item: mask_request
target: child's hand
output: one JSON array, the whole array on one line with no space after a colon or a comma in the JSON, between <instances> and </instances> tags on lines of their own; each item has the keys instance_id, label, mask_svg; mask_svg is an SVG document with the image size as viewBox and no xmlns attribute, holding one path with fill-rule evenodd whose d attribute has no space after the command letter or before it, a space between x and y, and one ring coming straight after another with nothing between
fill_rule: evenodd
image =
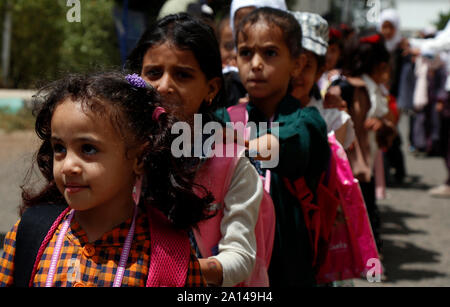
<instances>
[{"instance_id":1,"label":"child's hand","mask_svg":"<svg viewBox=\"0 0 450 307\"><path fill-rule=\"evenodd\" d=\"M257 160L266 161L270 160L277 159L279 152L279 141L277 137L271 134L266 134L260 137L249 141L248 144L248 149L254 150L258 153Z\"/></svg>"},{"instance_id":2,"label":"child's hand","mask_svg":"<svg viewBox=\"0 0 450 307\"><path fill-rule=\"evenodd\" d=\"M335 108L337 109L346 111L347 107L347 105L346 101L342 99L341 94L341 88L338 86L331 86L327 91L327 92L324 98L323 104L324 108Z\"/></svg>"},{"instance_id":3,"label":"child's hand","mask_svg":"<svg viewBox=\"0 0 450 307\"><path fill-rule=\"evenodd\" d=\"M367 130L377 131L383 126L383 122L380 119L376 118L369 118L365 121L364 125Z\"/></svg>"},{"instance_id":4,"label":"child's hand","mask_svg":"<svg viewBox=\"0 0 450 307\"><path fill-rule=\"evenodd\" d=\"M245 104L249 103L249 96L247 95L245 96L241 98L240 98L238 103L241 104Z\"/></svg>"},{"instance_id":5,"label":"child's hand","mask_svg":"<svg viewBox=\"0 0 450 307\"><path fill-rule=\"evenodd\" d=\"M436 108L435 106L437 112L440 113L443 111L444 107L444 102L442 101L437 101L436 106Z\"/></svg>"}]
</instances>

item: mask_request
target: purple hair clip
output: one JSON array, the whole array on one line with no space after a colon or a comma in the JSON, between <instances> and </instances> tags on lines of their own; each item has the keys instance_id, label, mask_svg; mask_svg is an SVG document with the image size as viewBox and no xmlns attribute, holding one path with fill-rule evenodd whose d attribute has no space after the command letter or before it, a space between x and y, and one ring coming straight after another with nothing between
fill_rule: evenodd
<instances>
[{"instance_id":1,"label":"purple hair clip","mask_svg":"<svg viewBox=\"0 0 450 307\"><path fill-rule=\"evenodd\" d=\"M148 87L148 85L145 80L141 78L138 74L134 73L135 74L129 74L125 76L125 78L133 87L140 88L144 88Z\"/></svg>"}]
</instances>

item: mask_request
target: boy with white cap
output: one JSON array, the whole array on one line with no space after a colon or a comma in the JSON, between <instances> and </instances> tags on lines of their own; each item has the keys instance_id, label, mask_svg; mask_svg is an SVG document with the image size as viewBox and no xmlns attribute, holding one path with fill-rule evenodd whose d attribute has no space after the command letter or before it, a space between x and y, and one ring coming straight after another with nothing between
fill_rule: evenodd
<instances>
[{"instance_id":1,"label":"boy with white cap","mask_svg":"<svg viewBox=\"0 0 450 307\"><path fill-rule=\"evenodd\" d=\"M304 54L307 58L307 61L301 76L300 76L292 82L292 88L291 95L300 100L302 107L316 107L327 124L327 128L328 132L334 131L336 135L337 140L342 144L344 148L348 148L352 143L355 137L353 123L350 116L347 112L332 108L324 108L320 93L316 84L323 73L325 68L325 57L327 52L329 33L327 21L320 16L316 14L304 12L291 12L297 20L301 26L303 35L302 40L302 46L305 50Z\"/></svg>"}]
</instances>

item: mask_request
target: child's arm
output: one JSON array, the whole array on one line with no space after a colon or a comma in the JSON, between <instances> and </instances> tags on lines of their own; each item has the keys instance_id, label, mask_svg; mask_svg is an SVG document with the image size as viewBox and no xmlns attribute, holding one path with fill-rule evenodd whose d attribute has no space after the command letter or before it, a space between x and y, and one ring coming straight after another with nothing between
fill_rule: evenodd
<instances>
[{"instance_id":1,"label":"child's arm","mask_svg":"<svg viewBox=\"0 0 450 307\"><path fill-rule=\"evenodd\" d=\"M214 286L222 285L223 281L223 269L221 264L217 259L213 258L200 258L199 261L201 271L208 285L216 285Z\"/></svg>"},{"instance_id":2,"label":"child's arm","mask_svg":"<svg viewBox=\"0 0 450 307\"><path fill-rule=\"evenodd\" d=\"M223 286L233 286L243 281L249 277L253 270L256 257L256 239L254 231L259 213L259 208L263 195L263 191L262 182L258 174L248 158L242 157L238 162L235 170L227 193L224 199L225 206L220 228L221 228L222 237L218 246L218 255L200 261L206 269L205 279L212 284ZM208 260L216 259L216 266ZM210 276L208 281L207 273Z\"/></svg>"},{"instance_id":3,"label":"child's arm","mask_svg":"<svg viewBox=\"0 0 450 307\"><path fill-rule=\"evenodd\" d=\"M347 131L348 122L347 122L339 128L334 131L335 133L336 139L338 140L340 144L344 144L346 143Z\"/></svg>"}]
</instances>

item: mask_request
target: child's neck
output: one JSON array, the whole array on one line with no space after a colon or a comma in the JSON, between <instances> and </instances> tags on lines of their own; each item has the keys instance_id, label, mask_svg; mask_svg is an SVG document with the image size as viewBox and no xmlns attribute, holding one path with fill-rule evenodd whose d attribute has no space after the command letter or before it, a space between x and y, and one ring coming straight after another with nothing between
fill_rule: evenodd
<instances>
[{"instance_id":1,"label":"child's neck","mask_svg":"<svg viewBox=\"0 0 450 307\"><path fill-rule=\"evenodd\" d=\"M311 99L309 95L305 96L299 99L300 103L300 104L302 108L307 107L310 102Z\"/></svg>"},{"instance_id":2,"label":"child's neck","mask_svg":"<svg viewBox=\"0 0 450 307\"><path fill-rule=\"evenodd\" d=\"M264 114L267 119L270 119L275 113L281 100L284 98L285 94L281 95L274 95L273 97L269 97L259 98L250 97L250 99L260 112Z\"/></svg>"},{"instance_id":3,"label":"child's neck","mask_svg":"<svg viewBox=\"0 0 450 307\"><path fill-rule=\"evenodd\" d=\"M75 219L80 225L82 229L86 232L89 242L93 242L101 238L104 234L133 216L134 205L132 201L131 202L123 205L123 206L111 208L107 206L100 206L88 210L75 212Z\"/></svg>"}]
</instances>

